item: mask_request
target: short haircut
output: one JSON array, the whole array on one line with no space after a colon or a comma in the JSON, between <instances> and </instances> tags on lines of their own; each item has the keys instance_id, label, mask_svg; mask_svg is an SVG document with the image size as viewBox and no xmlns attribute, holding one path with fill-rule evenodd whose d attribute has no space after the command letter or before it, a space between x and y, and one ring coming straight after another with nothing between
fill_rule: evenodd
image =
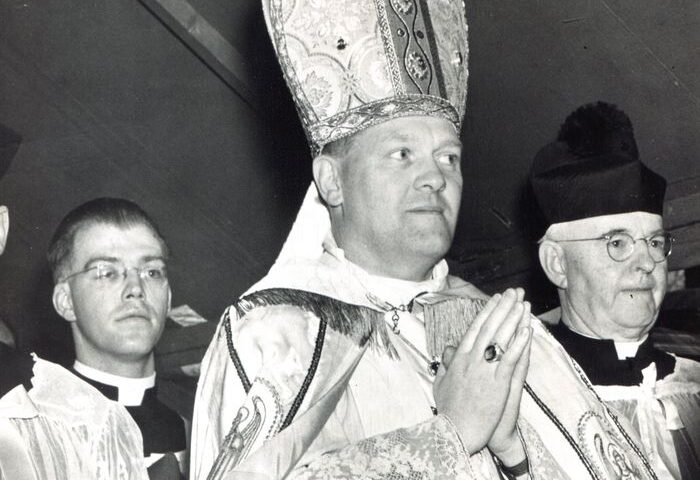
<instances>
[{"instance_id":1,"label":"short haircut","mask_svg":"<svg viewBox=\"0 0 700 480\"><path fill-rule=\"evenodd\" d=\"M161 244L165 258L169 257L169 249L156 224L146 212L133 202L125 199L104 197L88 201L75 208L65 216L58 226L52 238L48 248L47 257L53 276L54 282L58 283L64 275L65 270L73 252L75 238L80 230L94 225L103 224L112 225L125 228L142 225L150 229Z\"/></svg>"}]
</instances>

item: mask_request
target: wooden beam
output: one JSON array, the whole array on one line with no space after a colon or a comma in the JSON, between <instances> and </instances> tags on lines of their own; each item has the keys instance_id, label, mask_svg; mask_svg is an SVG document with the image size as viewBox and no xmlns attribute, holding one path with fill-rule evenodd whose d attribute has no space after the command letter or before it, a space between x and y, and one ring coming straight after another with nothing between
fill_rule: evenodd
<instances>
[{"instance_id":1,"label":"wooden beam","mask_svg":"<svg viewBox=\"0 0 700 480\"><path fill-rule=\"evenodd\" d=\"M235 47L225 38L201 15L185 0L138 0L148 10L181 41L208 67L252 108L257 109L258 103L253 86L253 80L248 63Z\"/></svg>"},{"instance_id":2,"label":"wooden beam","mask_svg":"<svg viewBox=\"0 0 700 480\"><path fill-rule=\"evenodd\" d=\"M676 238L672 253L669 259L669 270L675 270L684 269L700 265L700 177L692 177L668 185L666 200L664 207L664 225Z\"/></svg>"},{"instance_id":3,"label":"wooden beam","mask_svg":"<svg viewBox=\"0 0 700 480\"><path fill-rule=\"evenodd\" d=\"M677 181L669 184L667 188L666 199L664 206L664 221L667 228L677 228L700 222L700 177L693 177Z\"/></svg>"},{"instance_id":4,"label":"wooden beam","mask_svg":"<svg viewBox=\"0 0 700 480\"><path fill-rule=\"evenodd\" d=\"M699 222L686 226L670 230L676 239L673 246L673 250L669 260L669 270L677 270L689 268L700 265L700 220Z\"/></svg>"}]
</instances>

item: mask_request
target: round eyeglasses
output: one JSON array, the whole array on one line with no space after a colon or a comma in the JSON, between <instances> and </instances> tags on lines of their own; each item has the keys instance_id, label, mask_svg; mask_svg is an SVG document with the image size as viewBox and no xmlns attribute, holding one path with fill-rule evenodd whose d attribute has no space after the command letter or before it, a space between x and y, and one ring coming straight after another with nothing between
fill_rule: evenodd
<instances>
[{"instance_id":1,"label":"round eyeglasses","mask_svg":"<svg viewBox=\"0 0 700 480\"><path fill-rule=\"evenodd\" d=\"M556 242L604 241L606 242L607 252L611 259L617 262L622 262L631 257L636 247L637 241L644 241L648 248L649 254L655 263L663 263L671 253L673 243L675 239L669 232L659 233L648 237L634 238L629 234L622 232L616 232L603 235L599 237L578 239L567 239L563 240L549 239Z\"/></svg>"},{"instance_id":2,"label":"round eyeglasses","mask_svg":"<svg viewBox=\"0 0 700 480\"><path fill-rule=\"evenodd\" d=\"M139 278L147 284L155 286L164 284L167 280L167 269L165 265L161 264L150 264L137 267L132 267L128 268L119 263L104 262L100 262L85 269L71 274L63 278L61 281L65 281L78 275L85 274L90 274L89 278L95 282L104 285L117 285L126 279L130 270L135 270Z\"/></svg>"}]
</instances>

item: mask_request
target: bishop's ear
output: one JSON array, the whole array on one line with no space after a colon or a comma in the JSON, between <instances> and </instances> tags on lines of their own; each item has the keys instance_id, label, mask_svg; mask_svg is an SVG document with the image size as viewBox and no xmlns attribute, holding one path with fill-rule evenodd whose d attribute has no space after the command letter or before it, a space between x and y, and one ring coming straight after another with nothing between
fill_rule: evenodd
<instances>
[{"instance_id":1,"label":"bishop's ear","mask_svg":"<svg viewBox=\"0 0 700 480\"><path fill-rule=\"evenodd\" d=\"M339 207L343 202L342 185L340 179L340 165L337 159L328 155L321 154L316 157L313 162L313 176L320 195L325 202L330 207Z\"/></svg>"},{"instance_id":2,"label":"bishop's ear","mask_svg":"<svg viewBox=\"0 0 700 480\"><path fill-rule=\"evenodd\" d=\"M540 243L539 250L539 257L540 263L545 273L551 282L560 289L567 289L566 266L566 260L561 245L550 240L545 239Z\"/></svg>"},{"instance_id":3,"label":"bishop's ear","mask_svg":"<svg viewBox=\"0 0 700 480\"><path fill-rule=\"evenodd\" d=\"M76 321L76 315L75 315L70 286L67 282L60 282L54 286L53 295L52 299L54 307L57 313L67 321L72 322Z\"/></svg>"}]
</instances>

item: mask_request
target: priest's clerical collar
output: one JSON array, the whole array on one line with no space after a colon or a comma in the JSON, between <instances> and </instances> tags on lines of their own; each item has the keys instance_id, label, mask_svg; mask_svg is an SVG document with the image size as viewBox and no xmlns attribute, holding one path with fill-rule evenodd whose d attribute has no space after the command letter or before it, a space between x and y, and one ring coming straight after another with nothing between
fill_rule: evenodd
<instances>
[{"instance_id":1,"label":"priest's clerical collar","mask_svg":"<svg viewBox=\"0 0 700 480\"><path fill-rule=\"evenodd\" d=\"M439 291L446 288L449 269L447 262L442 258L433 268L430 276L427 280L416 282L371 274L345 257L344 250L338 246L333 236L329 232L323 243L324 250L336 259L347 266L350 272L362 285L369 293L395 306L406 305L418 295L422 293Z\"/></svg>"},{"instance_id":2,"label":"priest's clerical collar","mask_svg":"<svg viewBox=\"0 0 700 480\"><path fill-rule=\"evenodd\" d=\"M619 360L623 360L627 358L631 358L635 357L641 344L647 339L648 335L647 333L642 339L637 341L623 342L615 341L615 346L617 354Z\"/></svg>"},{"instance_id":3,"label":"priest's clerical collar","mask_svg":"<svg viewBox=\"0 0 700 480\"><path fill-rule=\"evenodd\" d=\"M74 370L85 377L94 381L114 387L118 390L118 398L115 400L120 404L126 406L137 406L141 405L146 390L155 387L155 382L156 374L141 378L132 378L115 375L90 367L76 360L73 366Z\"/></svg>"},{"instance_id":4,"label":"priest's clerical collar","mask_svg":"<svg viewBox=\"0 0 700 480\"><path fill-rule=\"evenodd\" d=\"M642 371L652 363L656 363L657 381L671 373L675 367L675 358L671 355L655 348L648 337L639 343L633 341L631 346L621 342L619 347L613 340L592 338L573 331L560 321L557 325L550 327L550 331L570 355L581 367L594 385L612 385L631 386L640 385L643 378ZM634 350L635 355L629 355Z\"/></svg>"},{"instance_id":5,"label":"priest's clerical collar","mask_svg":"<svg viewBox=\"0 0 700 480\"><path fill-rule=\"evenodd\" d=\"M642 338L636 341L630 341L626 342L618 341L613 341L616 351L618 360L624 360L627 358L632 358L636 356L639 348L644 342L648 338L648 334L645 334ZM600 340L597 338L578 331L570 326L566 326L569 330L578 335L595 340ZM609 340L605 341L609 343Z\"/></svg>"}]
</instances>

